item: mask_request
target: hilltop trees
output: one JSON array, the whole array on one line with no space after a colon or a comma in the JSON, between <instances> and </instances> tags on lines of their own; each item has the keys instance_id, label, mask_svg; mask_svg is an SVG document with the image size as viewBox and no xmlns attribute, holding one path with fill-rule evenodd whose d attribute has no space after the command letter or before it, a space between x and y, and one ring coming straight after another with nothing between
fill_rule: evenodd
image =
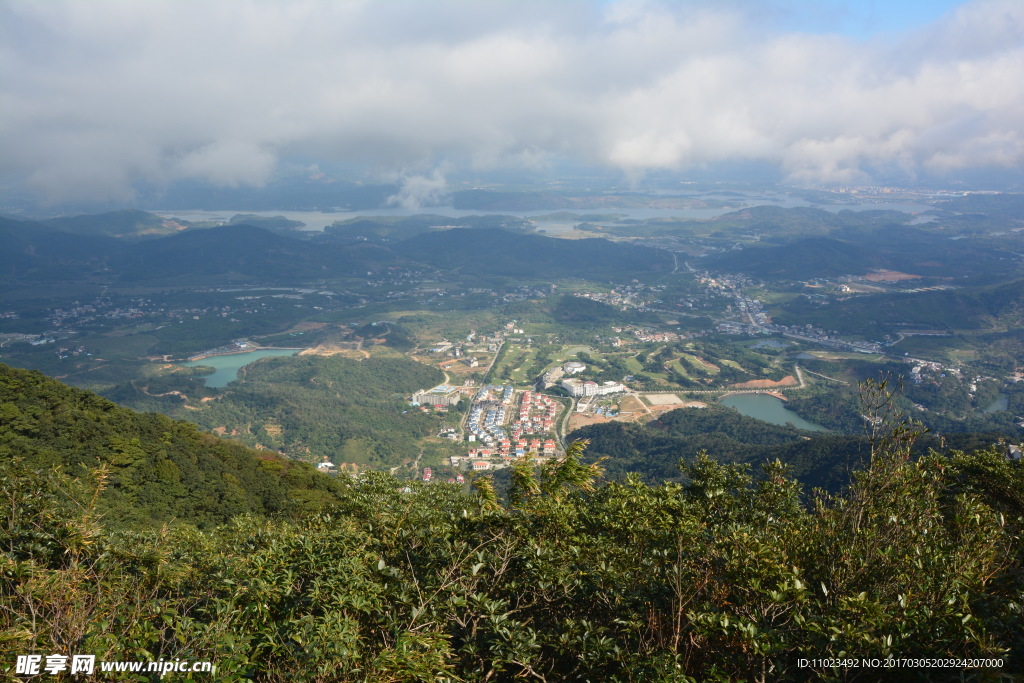
<instances>
[{"instance_id":1,"label":"hilltop trees","mask_svg":"<svg viewBox=\"0 0 1024 683\"><path fill-rule=\"evenodd\" d=\"M384 474L349 483L334 510L297 523L246 517L205 533L183 524L148 533L104 531L87 485L4 466L3 572L3 641L12 652L89 652L108 659L154 658L214 659L220 680L513 680L691 680L713 678L800 679L813 672L798 667L799 656L1002 658L1004 671L1021 671L1021 471L992 453L905 460L899 451L881 453L844 496L818 496L809 507L801 503L800 488L778 463L766 465L766 477L757 483L739 466L720 465L704 455L685 467L690 482L652 487L635 481L598 485L596 465L582 465L578 441L564 461L538 473L525 461L514 469L508 503L499 502L485 479L473 496L446 485L402 486Z\"/></svg>"}]
</instances>

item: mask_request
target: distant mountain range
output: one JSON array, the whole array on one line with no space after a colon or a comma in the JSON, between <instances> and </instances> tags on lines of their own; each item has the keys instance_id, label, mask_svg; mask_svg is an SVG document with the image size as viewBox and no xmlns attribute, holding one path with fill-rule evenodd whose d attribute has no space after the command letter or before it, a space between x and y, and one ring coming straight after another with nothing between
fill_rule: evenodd
<instances>
[{"instance_id":1,"label":"distant mountain range","mask_svg":"<svg viewBox=\"0 0 1024 683\"><path fill-rule=\"evenodd\" d=\"M168 237L131 244L110 257L110 266L121 280L142 281L184 277L285 282L293 282L332 276L353 276L379 266L381 262L393 260L393 255L384 248L368 244L319 244L307 239L288 236L259 227L243 224L236 224L213 228L187 231Z\"/></svg>"},{"instance_id":2,"label":"distant mountain range","mask_svg":"<svg viewBox=\"0 0 1024 683\"><path fill-rule=\"evenodd\" d=\"M598 239L564 240L493 227L477 227L422 231L405 224L394 233L400 239L383 244L354 235L352 229L318 234L290 233L239 223L203 229L180 229L151 214L130 211L41 222L0 219L0 276L23 281L66 280L99 275L126 282L157 282L168 279L195 278L205 282L304 282L335 277L361 277L393 265L423 266L466 275L488 275L551 278L561 276L595 279L630 278L671 271L673 262L667 251ZM143 239L126 239L153 234L158 224L174 234ZM354 232L373 225L355 224Z\"/></svg>"}]
</instances>

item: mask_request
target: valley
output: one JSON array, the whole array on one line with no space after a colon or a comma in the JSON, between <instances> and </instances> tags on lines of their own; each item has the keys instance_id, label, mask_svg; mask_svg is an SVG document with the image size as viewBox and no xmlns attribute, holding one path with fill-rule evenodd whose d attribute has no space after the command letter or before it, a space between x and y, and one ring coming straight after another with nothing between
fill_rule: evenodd
<instances>
[{"instance_id":1,"label":"valley","mask_svg":"<svg viewBox=\"0 0 1024 683\"><path fill-rule=\"evenodd\" d=\"M657 426L671 411L728 411L733 402L747 415L766 414L738 397L756 393L807 430L861 436L856 386L864 380L887 376L904 384L900 408L935 434L988 433L1019 440L1024 433L1023 280L1019 279L1024 239L1012 194L998 219L970 214L971 231L957 207L971 197L913 198L925 215L859 205L858 211L758 205L705 218L635 217L637 213L498 215L360 215L305 232L301 220L263 215L159 217L143 212L81 218L43 226L5 218L2 235L9 248L0 325L0 361L45 372L136 409L157 411L328 471L382 469L409 478L463 479L474 470L501 470L525 452L556 457L572 439L620 424ZM544 424L515 426L513 416L539 400L552 402ZM468 427L473 415L487 414L486 391L503 393L488 433ZM72 229L79 248L68 253L59 231ZM554 220L574 227L569 235L544 230Z\"/></svg>"}]
</instances>

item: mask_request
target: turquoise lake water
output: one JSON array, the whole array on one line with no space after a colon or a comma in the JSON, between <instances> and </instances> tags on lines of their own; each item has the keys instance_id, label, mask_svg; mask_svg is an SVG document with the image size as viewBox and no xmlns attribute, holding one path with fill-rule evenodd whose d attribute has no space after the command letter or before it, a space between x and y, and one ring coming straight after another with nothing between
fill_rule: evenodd
<instances>
[{"instance_id":1,"label":"turquoise lake water","mask_svg":"<svg viewBox=\"0 0 1024 683\"><path fill-rule=\"evenodd\" d=\"M263 358L275 356L291 356L297 353L297 349L264 349L250 352L218 356L212 356L201 360L184 362L180 364L191 367L202 366L216 368L216 373L204 376L206 386L213 388L221 388L237 378L239 370L244 366Z\"/></svg>"}]
</instances>

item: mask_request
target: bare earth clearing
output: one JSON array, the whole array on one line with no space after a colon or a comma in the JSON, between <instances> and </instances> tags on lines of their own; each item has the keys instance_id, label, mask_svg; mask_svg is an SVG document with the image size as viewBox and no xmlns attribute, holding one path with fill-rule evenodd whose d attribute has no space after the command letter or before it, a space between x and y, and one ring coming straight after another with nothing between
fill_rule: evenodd
<instances>
[{"instance_id":1,"label":"bare earth clearing","mask_svg":"<svg viewBox=\"0 0 1024 683\"><path fill-rule=\"evenodd\" d=\"M786 387L798 384L797 379L789 374L778 381L766 380L768 379L755 380L729 385L730 388L737 389L766 389L778 387Z\"/></svg>"},{"instance_id":2,"label":"bare earth clearing","mask_svg":"<svg viewBox=\"0 0 1024 683\"><path fill-rule=\"evenodd\" d=\"M677 394L645 394L644 397L652 406L680 405L684 402Z\"/></svg>"},{"instance_id":3,"label":"bare earth clearing","mask_svg":"<svg viewBox=\"0 0 1024 683\"><path fill-rule=\"evenodd\" d=\"M348 357L359 358L369 357L368 353L359 349L357 342L337 342L335 343L326 343L300 351L298 355L309 355L328 356L341 354Z\"/></svg>"}]
</instances>

